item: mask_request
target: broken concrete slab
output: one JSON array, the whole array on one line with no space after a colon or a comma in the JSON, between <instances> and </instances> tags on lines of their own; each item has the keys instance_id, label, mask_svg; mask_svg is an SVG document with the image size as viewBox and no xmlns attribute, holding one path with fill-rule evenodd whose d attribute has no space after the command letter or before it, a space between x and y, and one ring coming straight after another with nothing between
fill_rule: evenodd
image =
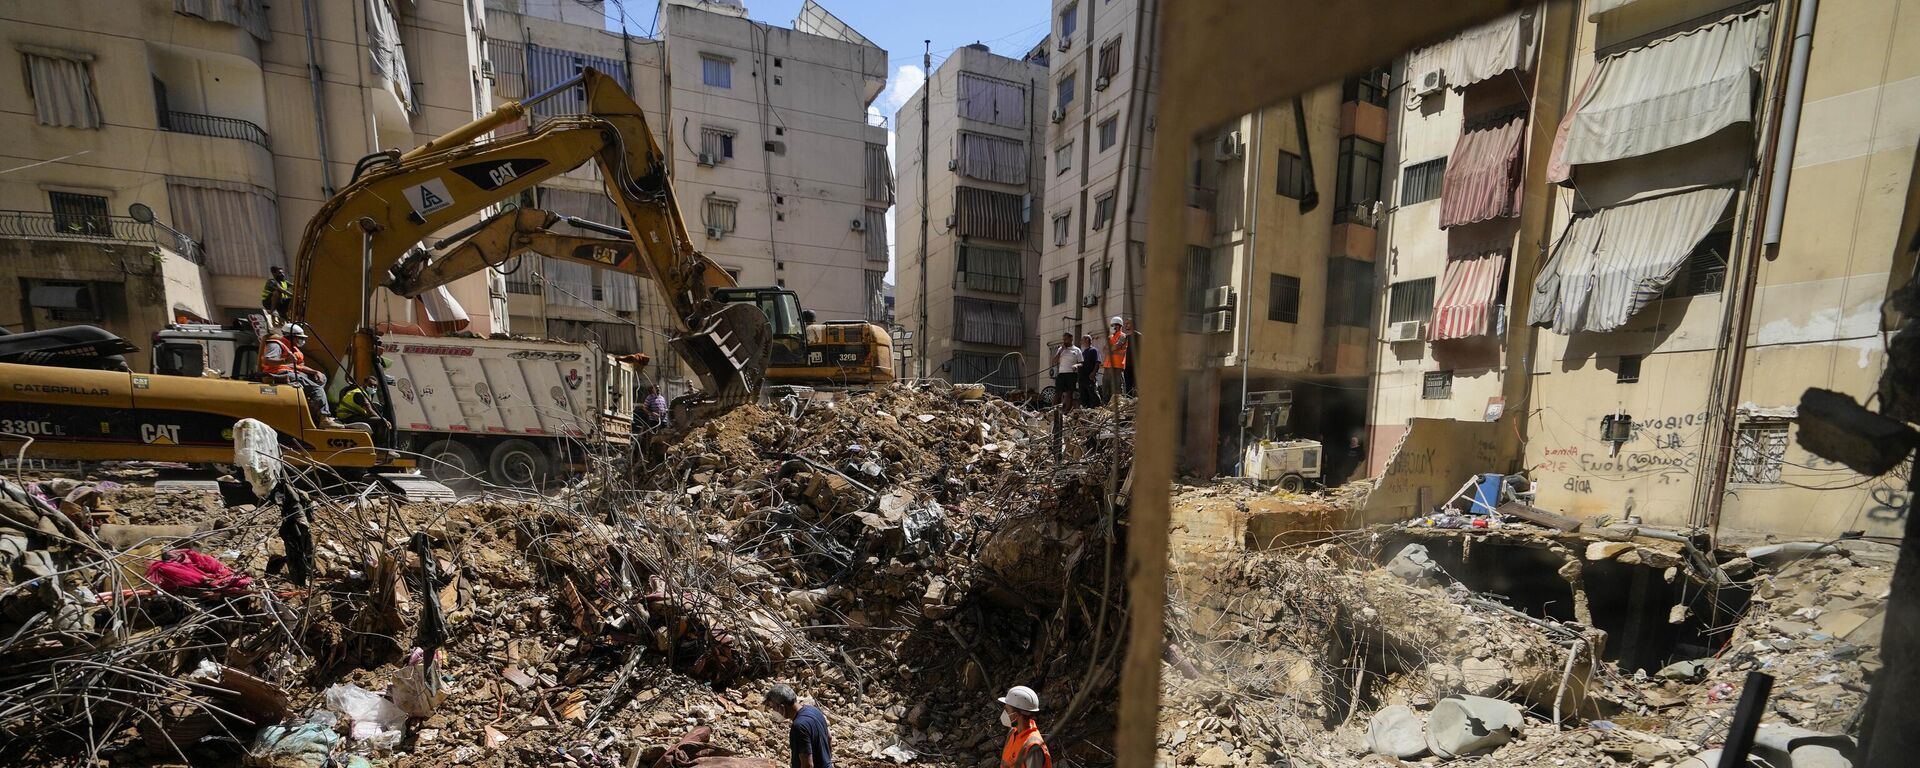
<instances>
[{"instance_id":1,"label":"broken concrete slab","mask_svg":"<svg viewBox=\"0 0 1920 768\"><path fill-rule=\"evenodd\" d=\"M1479 696L1455 695L1444 698L1437 702L1428 718L1426 736L1427 747L1436 755L1448 759L1492 750L1517 736L1524 721L1519 707L1507 701Z\"/></svg>"},{"instance_id":2,"label":"broken concrete slab","mask_svg":"<svg viewBox=\"0 0 1920 768\"><path fill-rule=\"evenodd\" d=\"M1423 718L1409 707L1402 705L1391 705L1376 712L1369 723L1366 738L1367 748L1374 753L1398 759L1412 759L1427 753L1426 724Z\"/></svg>"}]
</instances>

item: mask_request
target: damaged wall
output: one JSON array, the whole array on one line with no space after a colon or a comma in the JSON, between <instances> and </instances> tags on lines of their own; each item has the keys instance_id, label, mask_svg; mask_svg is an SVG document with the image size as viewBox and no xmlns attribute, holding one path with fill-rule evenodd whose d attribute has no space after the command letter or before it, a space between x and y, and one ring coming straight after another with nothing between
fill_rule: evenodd
<instances>
[{"instance_id":1,"label":"damaged wall","mask_svg":"<svg viewBox=\"0 0 1920 768\"><path fill-rule=\"evenodd\" d=\"M1377 484L1346 527L1401 521L1422 514L1422 510L1445 501L1472 475L1487 472L1508 472L1514 470L1512 431L1504 421L1478 422L1441 419L1412 419L1403 439L1393 449L1384 472L1377 477Z\"/></svg>"}]
</instances>

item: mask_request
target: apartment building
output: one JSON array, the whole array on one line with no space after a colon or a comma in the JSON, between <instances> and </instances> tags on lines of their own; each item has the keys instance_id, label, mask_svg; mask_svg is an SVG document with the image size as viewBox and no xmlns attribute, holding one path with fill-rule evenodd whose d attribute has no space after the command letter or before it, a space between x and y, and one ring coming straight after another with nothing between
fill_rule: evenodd
<instances>
[{"instance_id":1,"label":"apartment building","mask_svg":"<svg viewBox=\"0 0 1920 768\"><path fill-rule=\"evenodd\" d=\"M20 331L91 322L138 342L174 318L223 320L256 308L268 266L286 264L309 217L351 174L356 160L376 150L407 148L468 121L491 105L479 83L484 20L477 0L470 2L262 2L256 0L28 0L0 7L0 38L11 54L0 58L0 131L10 137L0 154L0 326ZM489 279L482 274L451 286L479 333L494 328ZM379 319L409 322L417 308L391 301L374 312ZM151 222L130 217L135 204L153 212ZM144 354L129 361L144 368Z\"/></svg>"},{"instance_id":2,"label":"apartment building","mask_svg":"<svg viewBox=\"0 0 1920 768\"><path fill-rule=\"evenodd\" d=\"M1048 64L1044 209L1032 211L1030 225L1042 229L1040 341L1033 358L1043 364L1064 330L1104 337L1110 316L1130 316L1144 306L1145 204L1153 122L1158 0L1055 0L1050 7L1052 30L1043 53Z\"/></svg>"},{"instance_id":3,"label":"apartment building","mask_svg":"<svg viewBox=\"0 0 1920 768\"><path fill-rule=\"evenodd\" d=\"M1518 444L1509 467L1531 469L1542 506L1576 515L1638 516L1650 524L1826 537L1850 530L1897 536L1907 492L1896 478L1863 478L1803 451L1794 441L1796 406L1806 387L1824 387L1868 399L1885 364L1879 306L1913 271L1912 254L1897 238L1909 196L1920 126L1920 66L1905 54L1920 38L1912 3L1845 0L1752 3L1717 0L1583 0L1503 19L1401 59L1389 152L1394 202L1379 251L1384 263L1371 433L1375 467L1384 464L1412 418L1500 421Z\"/></svg>"},{"instance_id":4,"label":"apartment building","mask_svg":"<svg viewBox=\"0 0 1920 768\"><path fill-rule=\"evenodd\" d=\"M979 44L959 48L935 69L922 87L896 114L899 147L898 322L913 333L909 368L912 376L944 378L957 383L984 383L998 393L1041 390L1044 362L1030 357L1039 344L1041 230L1030 225L1031 211L1044 210L1047 67L1039 62L996 55ZM928 221L922 242L922 205Z\"/></svg>"}]
</instances>

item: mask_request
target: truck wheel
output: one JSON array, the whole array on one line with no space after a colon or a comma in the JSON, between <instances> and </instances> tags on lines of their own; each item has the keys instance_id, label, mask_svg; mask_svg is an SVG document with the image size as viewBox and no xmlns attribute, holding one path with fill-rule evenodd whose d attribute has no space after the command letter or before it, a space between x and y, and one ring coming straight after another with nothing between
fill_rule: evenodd
<instances>
[{"instance_id":1,"label":"truck wheel","mask_svg":"<svg viewBox=\"0 0 1920 768\"><path fill-rule=\"evenodd\" d=\"M1305 480L1301 475L1289 473L1280 478L1278 482L1279 488L1289 493L1301 493L1305 488Z\"/></svg>"},{"instance_id":2,"label":"truck wheel","mask_svg":"<svg viewBox=\"0 0 1920 768\"><path fill-rule=\"evenodd\" d=\"M430 444L424 449L419 463L422 472L430 478L447 485L463 484L470 485L485 471L479 459L471 448L462 443L444 439Z\"/></svg>"},{"instance_id":3,"label":"truck wheel","mask_svg":"<svg viewBox=\"0 0 1920 768\"><path fill-rule=\"evenodd\" d=\"M498 485L517 488L531 488L546 477L551 463L544 451L538 446L528 441L519 439L509 439L498 444L491 453L489 464L489 476L492 482Z\"/></svg>"}]
</instances>

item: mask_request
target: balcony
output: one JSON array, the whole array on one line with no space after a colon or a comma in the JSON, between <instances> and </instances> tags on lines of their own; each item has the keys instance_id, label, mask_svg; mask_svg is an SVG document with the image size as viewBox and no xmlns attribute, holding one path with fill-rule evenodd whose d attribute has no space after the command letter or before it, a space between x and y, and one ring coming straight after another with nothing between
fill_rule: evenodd
<instances>
[{"instance_id":1,"label":"balcony","mask_svg":"<svg viewBox=\"0 0 1920 768\"><path fill-rule=\"evenodd\" d=\"M197 264L204 264L204 258L197 243L174 234L151 223L143 223L127 217L74 214L59 215L45 212L0 210L0 239L12 239L147 244L168 249Z\"/></svg>"},{"instance_id":2,"label":"balcony","mask_svg":"<svg viewBox=\"0 0 1920 768\"><path fill-rule=\"evenodd\" d=\"M160 128L165 131L247 141L271 151L269 135L260 126L245 120L178 111L164 111L159 113Z\"/></svg>"}]
</instances>

